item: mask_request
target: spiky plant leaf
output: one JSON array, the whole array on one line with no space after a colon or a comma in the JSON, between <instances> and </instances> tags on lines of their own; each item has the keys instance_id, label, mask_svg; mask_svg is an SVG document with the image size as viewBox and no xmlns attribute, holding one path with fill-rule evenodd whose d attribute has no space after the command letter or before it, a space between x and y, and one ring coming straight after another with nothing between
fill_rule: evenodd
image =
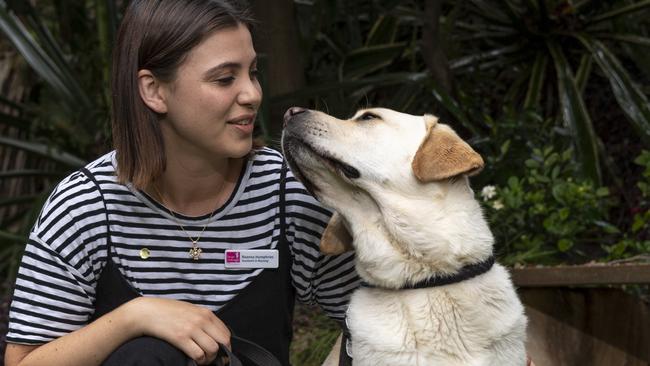
<instances>
[{"instance_id":1,"label":"spiky plant leaf","mask_svg":"<svg viewBox=\"0 0 650 366\"><path fill-rule=\"evenodd\" d=\"M590 179L597 184L602 184L602 179L599 161L597 137L593 129L593 125L584 103L572 72L571 67L561 49L557 44L550 42L548 46L554 62L558 83L558 91L561 107L561 114L564 122L571 130L579 160L583 176Z\"/></svg>"}]
</instances>

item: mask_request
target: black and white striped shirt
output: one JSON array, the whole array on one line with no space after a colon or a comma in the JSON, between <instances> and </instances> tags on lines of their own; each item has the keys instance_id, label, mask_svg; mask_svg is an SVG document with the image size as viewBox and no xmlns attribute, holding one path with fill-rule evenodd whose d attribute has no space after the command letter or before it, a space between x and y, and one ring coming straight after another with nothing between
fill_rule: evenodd
<instances>
[{"instance_id":1,"label":"black and white striped shirt","mask_svg":"<svg viewBox=\"0 0 650 366\"><path fill-rule=\"evenodd\" d=\"M93 182L81 172L73 173L58 184L46 202L31 232L19 270L10 311L8 342L30 344L45 343L84 326L92 316L96 282L106 260L107 212L110 225L113 259L128 282L143 295L181 300L204 306L216 311L246 287L263 270L259 269L224 269L224 253L225 249L274 249L278 243L280 232L279 207L279 181L283 157L274 150L263 148L252 155L232 195L226 203L215 212L200 240L201 260L195 261L187 255L192 243L178 223L193 237L198 236L210 216L189 217L176 213L175 219L164 206L142 192L130 186L117 183L115 172L115 153L109 153L86 166L99 182L103 192L106 206ZM317 303L332 317L342 319L350 294L359 285L351 254L331 257L321 255L318 250L319 239L330 215L289 172L286 183L286 235L292 255L291 275L300 302ZM140 251L148 248L150 257L141 259Z\"/></svg>"}]
</instances>

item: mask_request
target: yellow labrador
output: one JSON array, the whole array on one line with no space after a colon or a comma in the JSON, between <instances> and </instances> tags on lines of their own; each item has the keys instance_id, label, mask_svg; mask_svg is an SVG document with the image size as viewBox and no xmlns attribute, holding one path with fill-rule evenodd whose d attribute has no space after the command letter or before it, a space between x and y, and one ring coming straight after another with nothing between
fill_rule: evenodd
<instances>
[{"instance_id":1,"label":"yellow labrador","mask_svg":"<svg viewBox=\"0 0 650 366\"><path fill-rule=\"evenodd\" d=\"M347 323L351 331L353 364L357 366L404 365L526 365L525 338L526 318L507 271L494 261L492 234L466 178L483 168L483 159L448 126L440 123L433 115L414 116L386 109L361 109L351 119L341 120L320 112L293 107L286 112L282 146L292 171L322 203L336 210L323 236L321 250L330 254L342 252L352 244L356 253L356 269L366 284L353 294L347 314Z\"/></svg>"}]
</instances>

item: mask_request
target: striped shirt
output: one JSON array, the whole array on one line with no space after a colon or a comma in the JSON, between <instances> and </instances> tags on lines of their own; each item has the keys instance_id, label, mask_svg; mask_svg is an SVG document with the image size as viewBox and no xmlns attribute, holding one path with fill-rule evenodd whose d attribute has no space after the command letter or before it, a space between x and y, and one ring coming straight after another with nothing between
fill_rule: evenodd
<instances>
[{"instance_id":1,"label":"striped shirt","mask_svg":"<svg viewBox=\"0 0 650 366\"><path fill-rule=\"evenodd\" d=\"M103 199L93 182L81 172L75 172L59 183L46 202L30 234L18 273L10 313L7 342L29 344L43 344L86 325L94 310L95 289L98 277L106 261L107 217L110 226L112 257L126 280L142 295L181 300L204 306L216 311L249 285L262 269L224 269L224 250L229 249L274 249L280 237L279 184L283 157L276 151L264 147L252 154L230 198L210 216L190 217L177 213L173 217L166 208L142 191L117 183L115 153L111 152L86 166L99 183L104 195ZM286 183L286 236L292 256L291 275L298 300L307 303L317 303L334 319L343 319L350 293L358 286L359 281L353 265L353 255L325 256L317 251L320 237L330 215L288 171ZM199 236L207 220L211 220L200 238L201 257L197 262L189 257L191 242L179 224L194 238ZM142 259L140 253L143 248L149 249L149 258Z\"/></svg>"}]
</instances>

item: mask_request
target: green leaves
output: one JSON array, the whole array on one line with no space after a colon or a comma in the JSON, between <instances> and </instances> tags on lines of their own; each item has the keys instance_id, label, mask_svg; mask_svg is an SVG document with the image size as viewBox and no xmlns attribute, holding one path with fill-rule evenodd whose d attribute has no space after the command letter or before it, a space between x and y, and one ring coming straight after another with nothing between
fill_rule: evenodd
<instances>
[{"instance_id":1,"label":"green leaves","mask_svg":"<svg viewBox=\"0 0 650 366\"><path fill-rule=\"evenodd\" d=\"M596 62L609 81L614 95L619 105L628 119L639 133L646 143L650 144L650 103L645 95L638 86L633 81L614 54L601 42L585 35L581 34L576 36L580 41L591 53Z\"/></svg>"},{"instance_id":2,"label":"green leaves","mask_svg":"<svg viewBox=\"0 0 650 366\"><path fill-rule=\"evenodd\" d=\"M360 78L355 80L333 81L312 85L295 92L277 96L271 98L271 102L274 103L295 99L301 97L315 97L337 91L346 91L351 93L356 90L369 87L374 88L407 84L411 83L416 84L421 83L428 78L426 73L419 72L415 73L398 72L396 73L386 73L379 75Z\"/></svg>"},{"instance_id":3,"label":"green leaves","mask_svg":"<svg viewBox=\"0 0 650 366\"><path fill-rule=\"evenodd\" d=\"M7 263L26 241L26 237L53 185L69 172L86 164L86 158L104 152L102 144L106 139L108 115L107 83L102 84L102 79L106 81L113 30L116 25L116 12L114 0L98 0L84 4L59 2L39 2L38 13L29 2L19 1L7 2L0 0L0 30L25 60L9 72L8 80L23 80L24 85L13 85L27 94L26 99L15 102L1 97L0 128L4 133L0 138L0 151L8 157L4 161L4 171L0 173L0 184L6 197L0 200L0 274L10 277L13 263ZM93 48L97 43L96 32L88 32L87 25L97 21L102 35L103 54ZM28 65L37 77L24 78L14 77L26 72L22 65Z\"/></svg>"},{"instance_id":4,"label":"green leaves","mask_svg":"<svg viewBox=\"0 0 650 366\"><path fill-rule=\"evenodd\" d=\"M650 7L650 0L642 1L618 8L591 18L587 20L587 24L592 25L602 22L609 21L615 18L632 13L637 12L646 8Z\"/></svg>"},{"instance_id":5,"label":"green leaves","mask_svg":"<svg viewBox=\"0 0 650 366\"><path fill-rule=\"evenodd\" d=\"M382 45L368 46L353 50L346 55L342 66L344 79L355 79L370 74L391 64L395 58L399 57L405 48L405 43L397 43L395 44L386 44Z\"/></svg>"},{"instance_id":6,"label":"green leaves","mask_svg":"<svg viewBox=\"0 0 650 366\"><path fill-rule=\"evenodd\" d=\"M575 147L576 159L582 168L579 174L596 182L602 182L602 161L612 161L607 149L599 149L599 139L594 129L591 111L592 96L584 92L602 83L602 78L591 76L604 75L610 87L612 97L646 144L650 143L649 102L645 91L634 83L634 78L621 59L622 49L631 55L625 61L639 60L637 67L643 70L647 68L640 58L633 55L645 54L650 44L645 23L639 20L650 18L650 0L598 2L590 1L569 2L472 0L462 3L463 14L455 14L459 20L452 36L457 42L452 50L450 67L454 71L458 88L469 95L465 99L478 104L474 109L486 108L492 116L502 112L494 105L505 104L509 108L538 111L544 117L556 117L560 127L568 131ZM603 40L625 41L624 48L609 47ZM475 83L478 78L483 85Z\"/></svg>"},{"instance_id":7,"label":"green leaves","mask_svg":"<svg viewBox=\"0 0 650 366\"><path fill-rule=\"evenodd\" d=\"M431 83L431 88L432 94L436 101L452 114L455 119L467 129L472 132L476 136L480 136L479 131L475 128L474 123L471 122L461 107L455 99L449 95L443 90L433 83Z\"/></svg>"},{"instance_id":8,"label":"green leaves","mask_svg":"<svg viewBox=\"0 0 650 366\"><path fill-rule=\"evenodd\" d=\"M78 168L85 165L86 161L69 153L41 143L26 141L9 137L0 136L0 145L10 146L16 148L48 158L54 161L68 166L72 168Z\"/></svg>"},{"instance_id":9,"label":"green leaves","mask_svg":"<svg viewBox=\"0 0 650 366\"><path fill-rule=\"evenodd\" d=\"M40 44L32 35L20 19L9 10L3 1L0 5L0 28L38 74L59 94L71 109L78 108L90 108L91 104L89 100L66 63L58 47L44 31L35 33L45 35L44 46ZM24 4L30 8L30 4Z\"/></svg>"},{"instance_id":10,"label":"green leaves","mask_svg":"<svg viewBox=\"0 0 650 366\"><path fill-rule=\"evenodd\" d=\"M610 197L608 189L576 176L570 150L558 152L551 145L543 148L533 148L530 156L525 162L526 169L521 170L520 176L510 176L504 185L484 187L477 198L484 201L491 226L496 239L495 245L503 255L502 260L509 264L531 261L546 263L555 263L563 261L583 261L583 252L592 252L599 249L599 244L611 243L611 239L621 235L619 229L608 221L608 211L615 203Z\"/></svg>"},{"instance_id":11,"label":"green leaves","mask_svg":"<svg viewBox=\"0 0 650 366\"><path fill-rule=\"evenodd\" d=\"M541 97L542 89L544 82L548 60L548 56L541 52L536 55L534 64L533 64L529 81L528 88L524 101L523 106L524 109L533 108L538 108Z\"/></svg>"},{"instance_id":12,"label":"green leaves","mask_svg":"<svg viewBox=\"0 0 650 366\"><path fill-rule=\"evenodd\" d=\"M575 144L583 176L587 177L598 184L602 181L600 166L599 161L597 140L590 117L587 111L574 78L571 68L559 46L551 42L548 46L554 62L558 81L558 91L561 108L561 113L564 123L570 128Z\"/></svg>"},{"instance_id":13,"label":"green leaves","mask_svg":"<svg viewBox=\"0 0 650 366\"><path fill-rule=\"evenodd\" d=\"M573 243L571 240L565 239L560 239L557 243L557 247L560 252L566 252L573 247Z\"/></svg>"}]
</instances>

